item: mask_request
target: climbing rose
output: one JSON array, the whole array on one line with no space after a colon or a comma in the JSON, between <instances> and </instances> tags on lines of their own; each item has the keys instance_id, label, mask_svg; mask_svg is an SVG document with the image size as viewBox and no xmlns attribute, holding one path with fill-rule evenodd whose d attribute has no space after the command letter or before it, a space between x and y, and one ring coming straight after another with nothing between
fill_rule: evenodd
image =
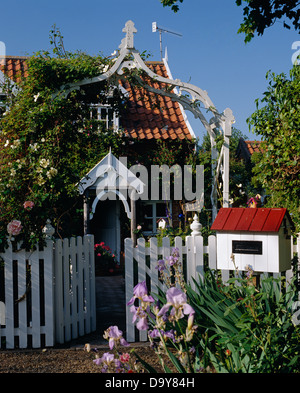
<instances>
[{"instance_id":1,"label":"climbing rose","mask_svg":"<svg viewBox=\"0 0 300 393\"><path fill-rule=\"evenodd\" d=\"M34 202L30 201L25 201L23 205L26 210L31 210L34 206Z\"/></svg>"},{"instance_id":2,"label":"climbing rose","mask_svg":"<svg viewBox=\"0 0 300 393\"><path fill-rule=\"evenodd\" d=\"M15 236L19 235L22 230L23 226L22 228L21 222L17 220L12 220L7 226L7 230L10 235Z\"/></svg>"}]
</instances>

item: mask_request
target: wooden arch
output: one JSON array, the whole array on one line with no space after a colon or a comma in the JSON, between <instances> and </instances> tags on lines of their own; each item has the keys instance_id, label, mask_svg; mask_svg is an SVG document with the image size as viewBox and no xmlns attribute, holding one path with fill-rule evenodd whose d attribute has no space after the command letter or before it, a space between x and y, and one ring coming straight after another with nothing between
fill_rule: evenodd
<instances>
[{"instance_id":1,"label":"wooden arch","mask_svg":"<svg viewBox=\"0 0 300 393\"><path fill-rule=\"evenodd\" d=\"M200 120L208 133L211 141L212 175L213 180L212 185L211 197L212 207L212 218L215 219L217 214L217 196L218 178L220 174L222 175L223 197L223 207L229 207L229 142L231 134L232 125L234 122L234 117L231 109L226 108L223 113L219 113L214 106L206 91L192 84L182 82L178 79L168 79L156 74L149 69L140 55L139 51L134 48L134 34L138 32L133 23L130 19L126 24L122 31L126 34L119 47L119 55L109 70L93 78L87 78L79 82L68 86L68 90L64 89L66 94L75 89L78 89L82 86L103 81L113 77L117 75L117 80L121 79L124 73L123 69L141 69L151 78L175 88L180 91L178 92L156 89L139 79L139 83L150 92L167 96L181 104L185 110L192 112L194 116ZM223 145L219 154L216 145L217 129L222 131L224 139ZM208 120L204 115L200 107L202 103L206 114L211 113L212 117ZM183 91L189 95L183 95Z\"/></svg>"}]
</instances>

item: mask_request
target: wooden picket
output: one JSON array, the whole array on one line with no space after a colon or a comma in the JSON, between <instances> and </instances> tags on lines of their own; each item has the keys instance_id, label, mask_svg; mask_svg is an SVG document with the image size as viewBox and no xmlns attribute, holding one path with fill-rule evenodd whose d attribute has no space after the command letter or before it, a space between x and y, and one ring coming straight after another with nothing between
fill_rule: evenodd
<instances>
[{"instance_id":1,"label":"wooden picket","mask_svg":"<svg viewBox=\"0 0 300 393\"><path fill-rule=\"evenodd\" d=\"M0 255L3 261L0 267L0 348L12 349L17 348L39 348L44 346L50 347L57 343L63 343L96 330L96 321L94 247L94 239L92 235L88 235L83 238L80 237L55 241L47 240L46 245L42 250L37 247L35 251L14 250L11 243L4 253Z\"/></svg>"}]
</instances>

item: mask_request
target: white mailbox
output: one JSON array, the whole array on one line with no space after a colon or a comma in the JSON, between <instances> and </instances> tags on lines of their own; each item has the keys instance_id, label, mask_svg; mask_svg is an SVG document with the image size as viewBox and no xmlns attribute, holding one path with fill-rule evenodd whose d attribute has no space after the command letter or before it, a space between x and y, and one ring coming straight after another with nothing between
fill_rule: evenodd
<instances>
[{"instance_id":1,"label":"white mailbox","mask_svg":"<svg viewBox=\"0 0 300 393\"><path fill-rule=\"evenodd\" d=\"M293 224L286 208L221 208L211 228L216 231L217 241L217 268L227 270L246 270L246 265L251 265L254 271L259 272L270 272L277 273L291 269L292 252L291 239L291 232L293 228Z\"/></svg>"}]
</instances>

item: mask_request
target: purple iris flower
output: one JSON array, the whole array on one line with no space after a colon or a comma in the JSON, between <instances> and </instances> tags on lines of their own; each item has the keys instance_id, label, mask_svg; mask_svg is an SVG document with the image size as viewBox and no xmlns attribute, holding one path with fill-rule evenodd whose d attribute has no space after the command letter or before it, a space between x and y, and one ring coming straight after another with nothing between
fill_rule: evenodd
<instances>
[{"instance_id":1,"label":"purple iris flower","mask_svg":"<svg viewBox=\"0 0 300 393\"><path fill-rule=\"evenodd\" d=\"M93 362L97 365L101 365L103 363L107 364L105 365L112 363L114 360L114 354L111 354L107 352L108 353L104 353L102 357L100 358L95 359Z\"/></svg>"},{"instance_id":2,"label":"purple iris flower","mask_svg":"<svg viewBox=\"0 0 300 393\"><path fill-rule=\"evenodd\" d=\"M157 269L159 270L157 271L161 271L165 270L166 266L165 265L165 261L163 260L159 260L157 265L156 268Z\"/></svg>"},{"instance_id":3,"label":"purple iris flower","mask_svg":"<svg viewBox=\"0 0 300 393\"><path fill-rule=\"evenodd\" d=\"M136 298L137 298L144 302L149 303L154 302L154 301L153 297L148 295L148 291L147 289L146 282L144 281L142 282L137 284L134 288L133 293L134 295L127 304L128 305L133 305Z\"/></svg>"},{"instance_id":4,"label":"purple iris flower","mask_svg":"<svg viewBox=\"0 0 300 393\"><path fill-rule=\"evenodd\" d=\"M143 317L139 319L138 323L136 325L137 329L141 331L142 330L147 330L149 329L148 320L147 322L147 318L148 317L144 316Z\"/></svg>"},{"instance_id":5,"label":"purple iris flower","mask_svg":"<svg viewBox=\"0 0 300 393\"><path fill-rule=\"evenodd\" d=\"M109 344L109 348L112 350L114 347L116 342L120 341L120 344L123 346L129 346L129 345L122 335L124 333L116 326L110 326L108 330Z\"/></svg>"},{"instance_id":6,"label":"purple iris flower","mask_svg":"<svg viewBox=\"0 0 300 393\"><path fill-rule=\"evenodd\" d=\"M158 314L158 316L163 316L168 311L170 307L172 307L171 314L172 316L176 315L179 319L183 317L184 315L182 314L189 315L194 313L194 309L187 303L187 299L186 294L179 289L180 288L173 287L169 289L168 290L166 294L167 302L161 309Z\"/></svg>"}]
</instances>

